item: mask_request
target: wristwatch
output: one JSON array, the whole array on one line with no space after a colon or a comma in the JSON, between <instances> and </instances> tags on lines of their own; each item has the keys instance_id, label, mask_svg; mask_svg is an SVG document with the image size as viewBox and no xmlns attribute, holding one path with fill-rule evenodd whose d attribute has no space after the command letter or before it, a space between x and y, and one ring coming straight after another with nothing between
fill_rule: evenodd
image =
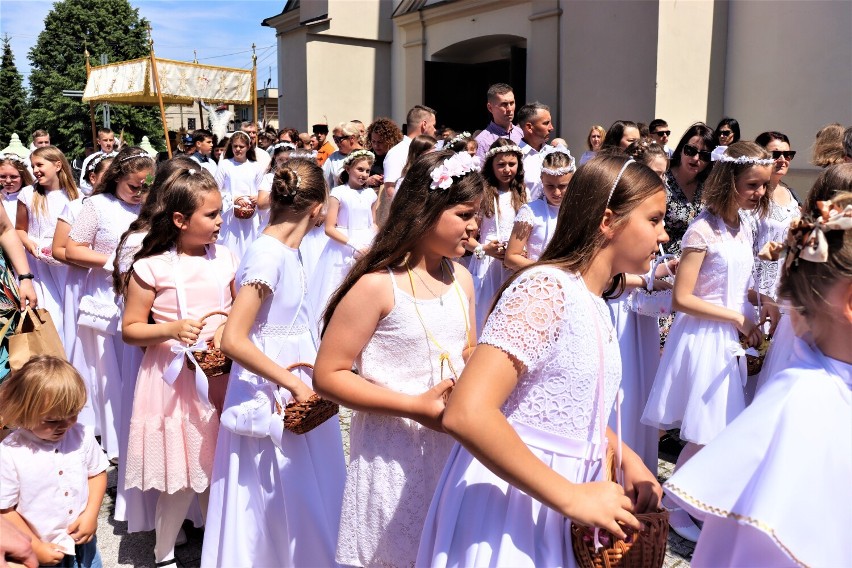
<instances>
[{"instance_id":1,"label":"wristwatch","mask_svg":"<svg viewBox=\"0 0 852 568\"><path fill-rule=\"evenodd\" d=\"M25 273L23 274L19 274L18 277L19 282L28 279L33 280L34 278L34 274L30 273Z\"/></svg>"},{"instance_id":2,"label":"wristwatch","mask_svg":"<svg viewBox=\"0 0 852 568\"><path fill-rule=\"evenodd\" d=\"M483 247L480 243L473 251L473 255L478 259L481 260L485 258L485 252Z\"/></svg>"}]
</instances>

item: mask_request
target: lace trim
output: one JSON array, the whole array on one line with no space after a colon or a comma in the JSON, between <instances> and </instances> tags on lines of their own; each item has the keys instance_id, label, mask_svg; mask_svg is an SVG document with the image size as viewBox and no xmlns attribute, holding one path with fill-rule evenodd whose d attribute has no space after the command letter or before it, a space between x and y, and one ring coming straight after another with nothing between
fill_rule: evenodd
<instances>
[{"instance_id":1,"label":"lace trim","mask_svg":"<svg viewBox=\"0 0 852 568\"><path fill-rule=\"evenodd\" d=\"M240 287L252 284L259 284L267 288L274 293L274 286L267 280L263 278L255 276L245 277L240 283Z\"/></svg>"},{"instance_id":2,"label":"lace trim","mask_svg":"<svg viewBox=\"0 0 852 568\"><path fill-rule=\"evenodd\" d=\"M301 324L287 325L266 323L259 326L256 333L257 337L275 337L296 336L311 332L310 329L307 325Z\"/></svg>"},{"instance_id":3,"label":"lace trim","mask_svg":"<svg viewBox=\"0 0 852 568\"><path fill-rule=\"evenodd\" d=\"M699 509L705 512L721 517L734 519L738 522L750 525L767 534L780 549L789 557L800 566L807 567L808 565L794 555L792 551L782 542L773 528L766 523L752 517L736 513L717 507L705 503L689 495L682 489L668 481L665 485L667 490L671 491L676 494L682 499Z\"/></svg>"}]
</instances>

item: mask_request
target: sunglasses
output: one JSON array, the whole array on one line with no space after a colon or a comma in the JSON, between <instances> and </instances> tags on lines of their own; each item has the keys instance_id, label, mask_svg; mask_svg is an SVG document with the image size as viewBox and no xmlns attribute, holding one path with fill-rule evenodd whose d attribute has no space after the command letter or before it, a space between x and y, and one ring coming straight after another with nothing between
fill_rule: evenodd
<instances>
[{"instance_id":1,"label":"sunglasses","mask_svg":"<svg viewBox=\"0 0 852 568\"><path fill-rule=\"evenodd\" d=\"M670 130L661 130L659 131L655 131L653 134L657 136L670 136L671 132Z\"/></svg>"},{"instance_id":2,"label":"sunglasses","mask_svg":"<svg viewBox=\"0 0 852 568\"><path fill-rule=\"evenodd\" d=\"M786 151L772 150L771 153L774 160L778 160L783 156L785 160L790 161L795 157L797 151L789 151L791 150Z\"/></svg>"},{"instance_id":3,"label":"sunglasses","mask_svg":"<svg viewBox=\"0 0 852 568\"><path fill-rule=\"evenodd\" d=\"M710 163L711 159L711 153L708 151L702 151L692 145L686 144L683 148L683 153L688 157L693 157L698 155L699 160Z\"/></svg>"},{"instance_id":4,"label":"sunglasses","mask_svg":"<svg viewBox=\"0 0 852 568\"><path fill-rule=\"evenodd\" d=\"M342 141L351 138L348 136L333 136L333 139L336 144L338 144Z\"/></svg>"},{"instance_id":5,"label":"sunglasses","mask_svg":"<svg viewBox=\"0 0 852 568\"><path fill-rule=\"evenodd\" d=\"M733 135L733 132L730 130L721 130L717 132L720 137L728 137Z\"/></svg>"}]
</instances>

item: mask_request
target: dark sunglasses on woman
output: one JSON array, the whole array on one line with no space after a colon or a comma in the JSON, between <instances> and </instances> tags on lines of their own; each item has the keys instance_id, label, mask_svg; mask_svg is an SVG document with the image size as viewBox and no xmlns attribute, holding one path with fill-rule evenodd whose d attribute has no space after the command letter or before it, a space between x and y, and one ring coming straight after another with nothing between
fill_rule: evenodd
<instances>
[{"instance_id":1,"label":"dark sunglasses on woman","mask_svg":"<svg viewBox=\"0 0 852 568\"><path fill-rule=\"evenodd\" d=\"M711 159L711 152L707 151L703 151L691 145L687 144L683 146L683 153L688 157L693 157L698 155L699 160L710 163Z\"/></svg>"},{"instance_id":2,"label":"dark sunglasses on woman","mask_svg":"<svg viewBox=\"0 0 852 568\"><path fill-rule=\"evenodd\" d=\"M772 150L771 153L774 160L778 160L783 156L787 161L791 161L796 155L796 151L787 150L789 151Z\"/></svg>"}]
</instances>

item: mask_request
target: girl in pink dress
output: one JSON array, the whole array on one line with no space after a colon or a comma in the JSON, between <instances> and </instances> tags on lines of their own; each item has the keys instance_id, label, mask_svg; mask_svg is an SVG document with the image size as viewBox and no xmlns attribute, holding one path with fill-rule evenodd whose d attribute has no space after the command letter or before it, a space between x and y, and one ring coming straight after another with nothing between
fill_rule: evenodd
<instances>
[{"instance_id":1,"label":"girl in pink dress","mask_svg":"<svg viewBox=\"0 0 852 568\"><path fill-rule=\"evenodd\" d=\"M230 309L237 260L227 248L215 245L221 225L222 197L213 178L200 168L188 168L162 186L162 209L153 215L148 233L128 275L122 331L125 342L145 348L134 397L127 452L125 487L161 491L155 514L155 562L173 563L175 539L192 500L198 493L204 510L211 476L219 420L213 402L222 400L227 375L209 383L202 373L193 371L186 363L190 348L211 338L223 319L218 315L201 322L203 316L211 312Z\"/></svg>"}]
</instances>

